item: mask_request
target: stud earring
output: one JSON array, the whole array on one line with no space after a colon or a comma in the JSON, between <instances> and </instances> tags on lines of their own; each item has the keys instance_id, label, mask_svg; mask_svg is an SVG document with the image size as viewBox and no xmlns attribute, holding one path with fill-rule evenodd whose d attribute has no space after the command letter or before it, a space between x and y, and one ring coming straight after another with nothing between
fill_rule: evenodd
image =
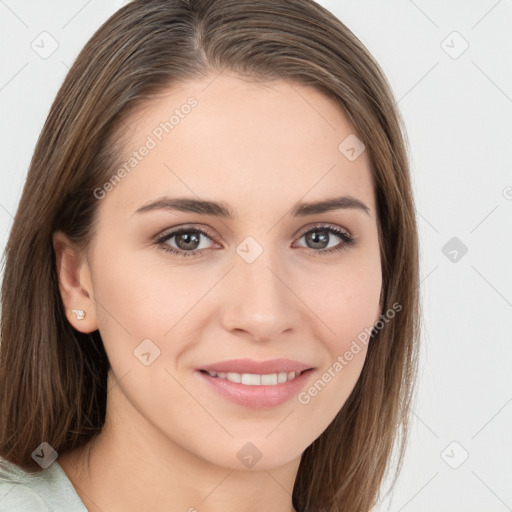
<instances>
[{"instance_id":1,"label":"stud earring","mask_svg":"<svg viewBox=\"0 0 512 512\"><path fill-rule=\"evenodd\" d=\"M85 316L85 311L84 311L80 309L73 309L72 312L73 313L75 314L77 320L83 320Z\"/></svg>"}]
</instances>

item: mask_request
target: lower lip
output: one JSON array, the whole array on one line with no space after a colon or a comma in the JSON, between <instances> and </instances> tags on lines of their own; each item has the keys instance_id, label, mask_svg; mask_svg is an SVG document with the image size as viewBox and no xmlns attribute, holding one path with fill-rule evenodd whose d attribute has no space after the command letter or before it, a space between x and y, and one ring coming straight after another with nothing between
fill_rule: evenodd
<instances>
[{"instance_id":1,"label":"lower lip","mask_svg":"<svg viewBox=\"0 0 512 512\"><path fill-rule=\"evenodd\" d=\"M283 404L299 393L314 370L307 370L292 380L287 382L274 385L245 385L240 383L236 383L217 377L212 377L207 373L198 371L198 373L211 387L215 391L230 401L243 406L254 408L265 408L274 407Z\"/></svg>"}]
</instances>

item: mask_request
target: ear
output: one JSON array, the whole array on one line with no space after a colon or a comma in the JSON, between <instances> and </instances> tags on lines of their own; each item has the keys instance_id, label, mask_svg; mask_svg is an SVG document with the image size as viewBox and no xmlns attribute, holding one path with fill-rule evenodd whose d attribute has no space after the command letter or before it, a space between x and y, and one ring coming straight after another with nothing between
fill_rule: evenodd
<instances>
[{"instance_id":1,"label":"ear","mask_svg":"<svg viewBox=\"0 0 512 512\"><path fill-rule=\"evenodd\" d=\"M87 259L73 244L63 232L58 231L53 234L52 240L56 258L56 267L60 291L68 320L75 329L84 333L89 333L98 330L96 310L91 277L91 273ZM80 309L84 312L83 319L80 319Z\"/></svg>"}]
</instances>

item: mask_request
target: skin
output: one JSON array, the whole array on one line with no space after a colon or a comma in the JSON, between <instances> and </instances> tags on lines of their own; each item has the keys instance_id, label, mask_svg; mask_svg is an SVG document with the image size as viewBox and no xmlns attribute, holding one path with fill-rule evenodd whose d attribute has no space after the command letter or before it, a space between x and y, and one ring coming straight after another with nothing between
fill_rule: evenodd
<instances>
[{"instance_id":1,"label":"skin","mask_svg":"<svg viewBox=\"0 0 512 512\"><path fill-rule=\"evenodd\" d=\"M193 95L199 103L145 158L100 201L98 221L93 240L84 253L77 251L60 231L54 234L61 293L70 323L81 332L100 331L111 364L105 428L87 447L61 455L58 460L89 511L179 511L240 512L258 510L273 512L293 511L291 496L302 452L326 429L346 401L361 372L367 349L363 349L305 406L295 397L281 405L260 410L233 404L210 389L195 370L199 366L234 358L271 359L283 356L315 367L303 389L307 389L348 349L359 333L375 324L381 312L379 301L382 282L375 200L367 151L351 162L337 149L341 141L356 131L342 110L316 89L280 80L259 85L225 73L173 87L129 119L125 145L128 157L171 112ZM236 214L235 219L166 210L134 214L139 207L164 196L224 201ZM182 225L208 230L216 239L201 236L200 255L184 257L164 252L151 238ZM347 194L363 202L370 210L342 209L294 218L288 213L297 202L317 201ZM304 235L318 224L339 228L353 236L357 244L325 255ZM147 367L132 352L147 337L160 349L160 356ZM247 442L253 443L263 456L251 469L244 466L236 454ZM264 251L250 264L235 250L250 235ZM333 234L328 235L328 248L345 243ZM79 322L70 310L85 309L87 317ZM165 242L175 248L185 246L175 238Z\"/></svg>"}]
</instances>

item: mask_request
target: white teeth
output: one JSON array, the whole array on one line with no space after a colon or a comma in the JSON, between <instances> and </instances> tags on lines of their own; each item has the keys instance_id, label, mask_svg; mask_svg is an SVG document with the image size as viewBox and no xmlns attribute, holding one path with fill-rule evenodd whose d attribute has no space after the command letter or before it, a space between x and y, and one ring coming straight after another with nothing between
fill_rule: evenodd
<instances>
[{"instance_id":1,"label":"white teeth","mask_svg":"<svg viewBox=\"0 0 512 512\"><path fill-rule=\"evenodd\" d=\"M292 380L301 373L293 372L283 372L271 374L250 374L246 373L242 374L233 372L222 372L206 371L212 377L221 378L236 383L240 383L251 386L252 385L275 385Z\"/></svg>"},{"instance_id":2,"label":"white teeth","mask_svg":"<svg viewBox=\"0 0 512 512\"><path fill-rule=\"evenodd\" d=\"M242 384L251 385L261 385L261 380L262 376L258 374L242 374L241 377L241 382Z\"/></svg>"},{"instance_id":3,"label":"white teeth","mask_svg":"<svg viewBox=\"0 0 512 512\"><path fill-rule=\"evenodd\" d=\"M279 379L279 375L277 374L270 374L266 375L262 375L261 378L261 384L264 385L274 385L278 383Z\"/></svg>"},{"instance_id":4,"label":"white teeth","mask_svg":"<svg viewBox=\"0 0 512 512\"><path fill-rule=\"evenodd\" d=\"M236 373L232 372L228 372L226 376L227 380L232 381L230 382L240 383L241 381L241 374Z\"/></svg>"}]
</instances>

